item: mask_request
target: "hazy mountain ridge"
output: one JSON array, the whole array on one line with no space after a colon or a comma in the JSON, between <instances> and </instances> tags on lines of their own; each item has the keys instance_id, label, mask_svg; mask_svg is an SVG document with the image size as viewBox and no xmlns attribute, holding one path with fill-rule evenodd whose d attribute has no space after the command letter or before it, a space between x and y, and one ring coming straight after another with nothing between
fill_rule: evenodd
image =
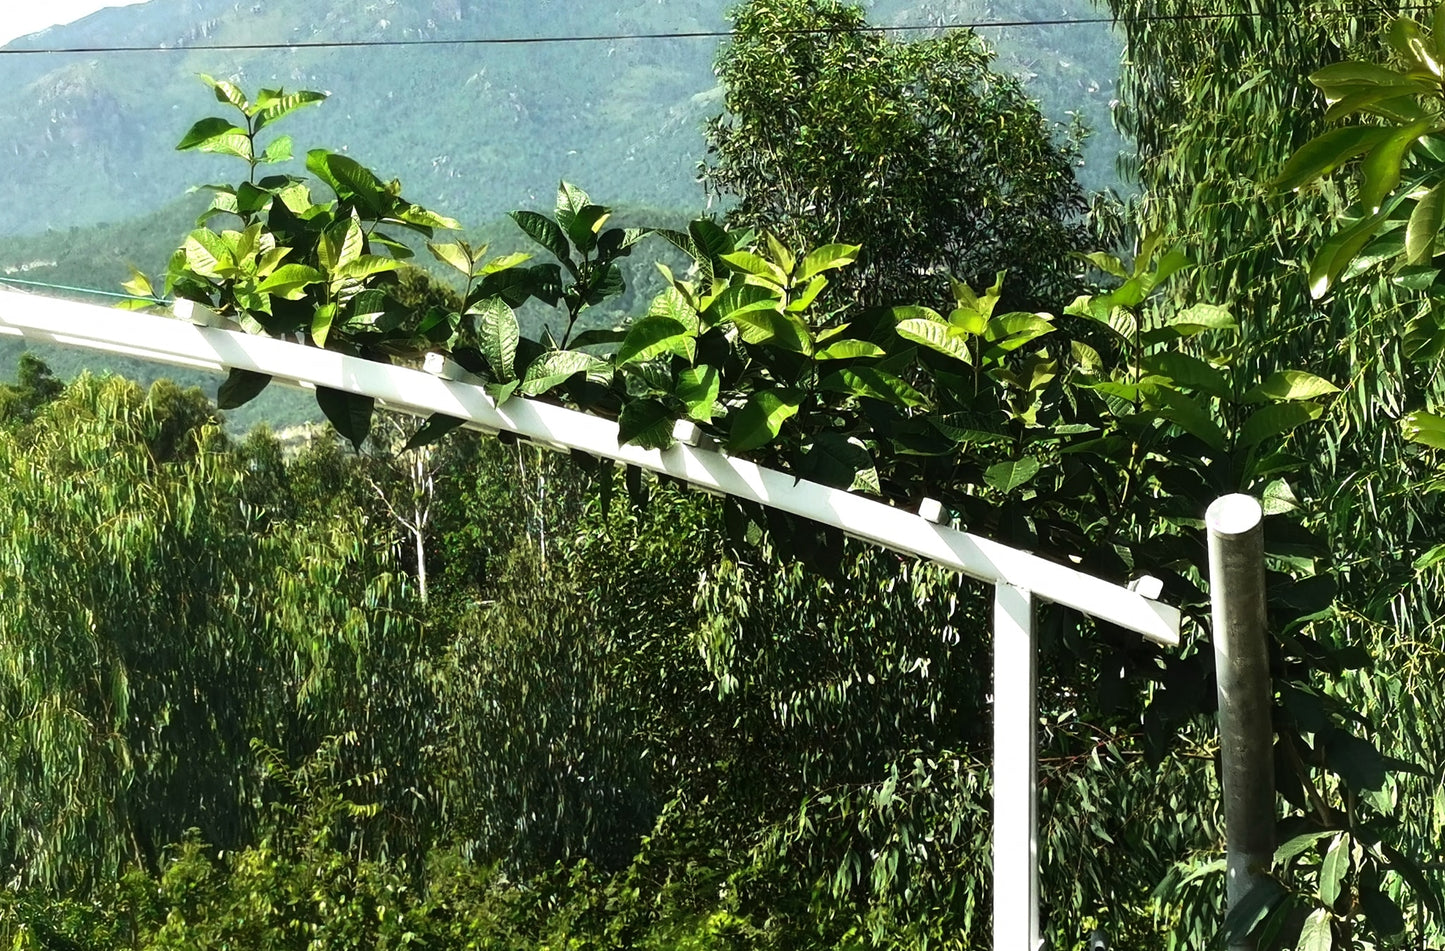
<instances>
[{"instance_id":1,"label":"hazy mountain ridge","mask_svg":"<svg viewBox=\"0 0 1445 951\"><path fill-rule=\"evenodd\" d=\"M328 90L334 98L288 123L299 153L314 146L345 150L387 177L401 177L409 197L470 222L491 220L515 206L546 205L558 178L576 181L602 201L697 209L705 203L694 173L705 151L699 124L722 107L711 69L718 39L619 40L602 42L264 50L199 50L193 46L279 43L429 41L725 30L727 0L621 0L583 5L544 0L524 5L496 0L150 0L15 41L11 48L143 46L154 51L0 56L0 143L0 235L61 229L142 215L204 181L235 177L239 167L221 158L174 153L173 145L196 118L222 112L195 74L231 75L252 90L262 85ZM1099 127L1118 56L1106 27L984 35L1004 51L1001 62L1037 76L1035 90L1053 115L1085 108ZM879 24L991 20L1096 15L1088 0L1059 0L1047 6L1024 0L996 6L968 0L875 0L869 14ZM1069 40L1077 54L1027 42ZM1082 61L1094 89L1077 80Z\"/></svg>"}]
</instances>

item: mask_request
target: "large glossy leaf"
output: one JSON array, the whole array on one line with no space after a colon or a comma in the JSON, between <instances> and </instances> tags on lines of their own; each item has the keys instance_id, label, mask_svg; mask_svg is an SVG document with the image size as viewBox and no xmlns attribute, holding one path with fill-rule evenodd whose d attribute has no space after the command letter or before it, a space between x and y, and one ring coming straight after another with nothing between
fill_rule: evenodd
<instances>
[{"instance_id":1,"label":"large glossy leaf","mask_svg":"<svg viewBox=\"0 0 1445 951\"><path fill-rule=\"evenodd\" d=\"M1240 941L1252 932L1285 898L1287 893L1278 881L1270 877L1264 877L1257 880L1245 895L1231 908L1222 925L1220 937L1221 944L1226 946Z\"/></svg>"},{"instance_id":2,"label":"large glossy leaf","mask_svg":"<svg viewBox=\"0 0 1445 951\"><path fill-rule=\"evenodd\" d=\"M778 435L784 422L796 414L800 407L800 397L795 391L783 389L757 391L752 394L745 405L732 414L728 449L734 452L744 452L764 446L773 441Z\"/></svg>"},{"instance_id":3,"label":"large glossy leaf","mask_svg":"<svg viewBox=\"0 0 1445 951\"><path fill-rule=\"evenodd\" d=\"M418 429L403 447L403 451L413 450L434 443L466 423L464 419L434 412Z\"/></svg>"},{"instance_id":4,"label":"large glossy leaf","mask_svg":"<svg viewBox=\"0 0 1445 951\"><path fill-rule=\"evenodd\" d=\"M1415 411L1401 418L1400 424L1407 440L1438 449L1445 449L1445 418L1437 414L1424 411Z\"/></svg>"},{"instance_id":5,"label":"large glossy leaf","mask_svg":"<svg viewBox=\"0 0 1445 951\"><path fill-rule=\"evenodd\" d=\"M840 269L856 261L860 249L859 245L837 244L829 244L817 248L807 254L795 272L794 281L799 284L811 280L814 276L826 271Z\"/></svg>"},{"instance_id":6,"label":"large glossy leaf","mask_svg":"<svg viewBox=\"0 0 1445 951\"><path fill-rule=\"evenodd\" d=\"M720 392L721 377L717 368L706 365L689 368L678 375L675 395L686 404L689 418L702 422L711 422Z\"/></svg>"},{"instance_id":7,"label":"large glossy leaf","mask_svg":"<svg viewBox=\"0 0 1445 951\"><path fill-rule=\"evenodd\" d=\"M239 368L231 368L226 379L221 383L217 395L217 405L219 409L226 410L238 408L251 400L261 393L273 378L269 375Z\"/></svg>"},{"instance_id":8,"label":"large glossy leaf","mask_svg":"<svg viewBox=\"0 0 1445 951\"><path fill-rule=\"evenodd\" d=\"M514 312L504 301L496 296L477 302L467 313L476 317L478 344L494 376L501 382L509 382L516 378L515 364L520 335L519 326Z\"/></svg>"},{"instance_id":9,"label":"large glossy leaf","mask_svg":"<svg viewBox=\"0 0 1445 951\"><path fill-rule=\"evenodd\" d=\"M575 273L575 266L571 260L567 239L561 228L553 221L538 213L529 211L514 211L509 215L528 237L547 250L562 263Z\"/></svg>"},{"instance_id":10,"label":"large glossy leaf","mask_svg":"<svg viewBox=\"0 0 1445 951\"><path fill-rule=\"evenodd\" d=\"M470 278L473 272L473 259L467 248L459 243L440 244L428 242L427 248L437 260L449 266Z\"/></svg>"},{"instance_id":11,"label":"large glossy leaf","mask_svg":"<svg viewBox=\"0 0 1445 951\"><path fill-rule=\"evenodd\" d=\"M1255 402L1291 401L1310 400L1338 393L1340 389L1329 381L1308 372L1296 370L1284 370L1273 373L1262 383L1251 389L1246 395L1246 399Z\"/></svg>"},{"instance_id":12,"label":"large glossy leaf","mask_svg":"<svg viewBox=\"0 0 1445 951\"><path fill-rule=\"evenodd\" d=\"M523 396L535 396L544 393L579 373L601 376L611 372L611 364L592 355L578 351L549 351L536 359L528 368L522 379L519 391Z\"/></svg>"},{"instance_id":13,"label":"large glossy leaf","mask_svg":"<svg viewBox=\"0 0 1445 951\"><path fill-rule=\"evenodd\" d=\"M1350 160L1370 150L1390 137L1392 129L1376 126L1348 126L1328 131L1309 141L1294 153L1279 176L1273 183L1274 187L1282 191L1292 190L1328 175Z\"/></svg>"},{"instance_id":14,"label":"large glossy leaf","mask_svg":"<svg viewBox=\"0 0 1445 951\"><path fill-rule=\"evenodd\" d=\"M966 338L953 330L949 324L943 322L924 318L910 318L898 322L895 329L900 337L921 344L966 363L974 362Z\"/></svg>"},{"instance_id":15,"label":"large glossy leaf","mask_svg":"<svg viewBox=\"0 0 1445 951\"><path fill-rule=\"evenodd\" d=\"M1330 913L1324 908L1317 908L1307 916L1301 929L1299 938L1296 944L1296 951L1331 951L1333 944Z\"/></svg>"},{"instance_id":16,"label":"large glossy leaf","mask_svg":"<svg viewBox=\"0 0 1445 951\"><path fill-rule=\"evenodd\" d=\"M815 354L815 358L819 360L835 360L869 358L881 358L887 355L886 351L881 347L871 342L849 338L832 341L828 346Z\"/></svg>"},{"instance_id":17,"label":"large glossy leaf","mask_svg":"<svg viewBox=\"0 0 1445 951\"><path fill-rule=\"evenodd\" d=\"M1323 411L1322 407L1308 402L1287 402L1267 405L1255 411L1246 421L1239 432L1237 443L1241 448L1255 446L1269 439L1286 434L1298 426L1319 417Z\"/></svg>"},{"instance_id":18,"label":"large glossy leaf","mask_svg":"<svg viewBox=\"0 0 1445 951\"><path fill-rule=\"evenodd\" d=\"M875 367L855 366L838 370L823 378L818 385L826 391L845 393L849 395L880 400L901 407L915 407L927 405L928 400L919 391L900 378Z\"/></svg>"},{"instance_id":19,"label":"large glossy leaf","mask_svg":"<svg viewBox=\"0 0 1445 951\"><path fill-rule=\"evenodd\" d=\"M839 433L825 431L819 435L800 461L799 474L808 479L827 485L852 491L880 492L879 479L872 456L860 441L845 437Z\"/></svg>"},{"instance_id":20,"label":"large glossy leaf","mask_svg":"<svg viewBox=\"0 0 1445 951\"><path fill-rule=\"evenodd\" d=\"M1218 397L1225 398L1229 396L1229 381L1223 370L1197 357L1180 352L1170 351L1146 357L1142 365L1148 373L1166 378L1175 386L1183 386Z\"/></svg>"},{"instance_id":21,"label":"large glossy leaf","mask_svg":"<svg viewBox=\"0 0 1445 951\"><path fill-rule=\"evenodd\" d=\"M208 117L197 122L188 130L175 147L178 150L198 149L221 138L246 138L245 131L224 118Z\"/></svg>"},{"instance_id":22,"label":"large glossy leaf","mask_svg":"<svg viewBox=\"0 0 1445 951\"><path fill-rule=\"evenodd\" d=\"M740 251L721 255L721 259L734 269L746 275L763 280L768 285L781 288L787 283L787 278L782 268L765 258L751 252Z\"/></svg>"},{"instance_id":23,"label":"large glossy leaf","mask_svg":"<svg viewBox=\"0 0 1445 951\"><path fill-rule=\"evenodd\" d=\"M650 360L664 353L671 353L690 361L694 359L696 348L696 336L688 332L686 327L678 321L666 316L648 315L633 324L615 356L616 363L620 366Z\"/></svg>"},{"instance_id":24,"label":"large glossy leaf","mask_svg":"<svg viewBox=\"0 0 1445 951\"><path fill-rule=\"evenodd\" d=\"M664 449L672 445L674 420L673 415L662 402L654 399L642 399L629 401L623 408L619 418L619 431L618 436L620 444L631 444L650 449Z\"/></svg>"},{"instance_id":25,"label":"large glossy leaf","mask_svg":"<svg viewBox=\"0 0 1445 951\"><path fill-rule=\"evenodd\" d=\"M1321 865L1318 883L1319 898L1326 907L1333 907L1338 900L1345 876L1350 866L1350 839L1346 833L1341 832L1334 837L1327 849Z\"/></svg>"},{"instance_id":26,"label":"large glossy leaf","mask_svg":"<svg viewBox=\"0 0 1445 951\"><path fill-rule=\"evenodd\" d=\"M351 444L357 452L369 433L375 402L371 397L319 386L316 390L317 404L339 434Z\"/></svg>"},{"instance_id":27,"label":"large glossy leaf","mask_svg":"<svg viewBox=\"0 0 1445 951\"><path fill-rule=\"evenodd\" d=\"M1412 212L1406 229L1405 250L1408 263L1413 265L1426 264L1433 259L1436 240L1442 221L1442 213L1445 209L1445 182L1436 185L1420 198Z\"/></svg>"},{"instance_id":28,"label":"large glossy leaf","mask_svg":"<svg viewBox=\"0 0 1445 951\"><path fill-rule=\"evenodd\" d=\"M1159 415L1202 441L1212 449L1220 450L1225 447L1226 437L1208 410L1199 401L1168 386L1155 385L1144 388Z\"/></svg>"},{"instance_id":29,"label":"large glossy leaf","mask_svg":"<svg viewBox=\"0 0 1445 951\"><path fill-rule=\"evenodd\" d=\"M1360 202L1367 210L1375 210L1399 183L1401 178L1401 167L1406 154L1415 141L1427 132L1432 130L1435 124L1432 120L1421 120L1394 132L1388 139L1371 150L1362 161L1363 183L1360 194Z\"/></svg>"},{"instance_id":30,"label":"large glossy leaf","mask_svg":"<svg viewBox=\"0 0 1445 951\"><path fill-rule=\"evenodd\" d=\"M276 121L306 105L323 101L327 98L326 93L304 90L293 93L267 96L268 90L263 90L257 101L256 105L260 107L255 116L255 130L258 132L267 125Z\"/></svg>"},{"instance_id":31,"label":"large glossy leaf","mask_svg":"<svg viewBox=\"0 0 1445 951\"><path fill-rule=\"evenodd\" d=\"M985 470L984 479L987 484L1001 493L1008 494L1032 481L1039 474L1041 467L1039 461L1032 457L1026 457L1016 460L997 463Z\"/></svg>"}]
</instances>

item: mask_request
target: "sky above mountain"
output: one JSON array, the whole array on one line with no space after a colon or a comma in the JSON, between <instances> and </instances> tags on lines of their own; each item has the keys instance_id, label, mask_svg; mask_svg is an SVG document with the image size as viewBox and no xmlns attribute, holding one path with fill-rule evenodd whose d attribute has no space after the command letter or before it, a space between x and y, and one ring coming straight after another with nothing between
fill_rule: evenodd
<instances>
[{"instance_id":1,"label":"sky above mountain","mask_svg":"<svg viewBox=\"0 0 1445 951\"><path fill-rule=\"evenodd\" d=\"M105 7L130 5L144 0L48 0L42 3L24 3L12 2L0 11L0 46L18 37L30 34L51 26L70 23Z\"/></svg>"}]
</instances>

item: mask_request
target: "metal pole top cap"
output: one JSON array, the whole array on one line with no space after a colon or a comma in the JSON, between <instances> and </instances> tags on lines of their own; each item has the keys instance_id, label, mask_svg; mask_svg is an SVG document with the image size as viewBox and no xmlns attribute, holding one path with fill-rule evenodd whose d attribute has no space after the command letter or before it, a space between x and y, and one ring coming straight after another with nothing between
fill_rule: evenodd
<instances>
[{"instance_id":1,"label":"metal pole top cap","mask_svg":"<svg viewBox=\"0 0 1445 951\"><path fill-rule=\"evenodd\" d=\"M1220 497L1209 506L1206 513L1206 526L1211 533L1227 536L1236 536L1245 534L1253 530L1262 523L1263 513L1260 503L1252 496L1237 493Z\"/></svg>"}]
</instances>

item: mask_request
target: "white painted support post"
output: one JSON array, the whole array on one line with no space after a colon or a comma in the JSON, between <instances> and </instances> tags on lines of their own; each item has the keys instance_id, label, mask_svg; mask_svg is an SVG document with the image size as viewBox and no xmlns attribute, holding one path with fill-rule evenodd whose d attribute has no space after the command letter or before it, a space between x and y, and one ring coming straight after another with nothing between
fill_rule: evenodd
<instances>
[{"instance_id":1,"label":"white painted support post","mask_svg":"<svg viewBox=\"0 0 1445 951\"><path fill-rule=\"evenodd\" d=\"M993 951L1037 951L1040 946L1037 821L1037 737L1034 600L1031 591L1005 583L995 584L994 614L993 723L994 747L993 770Z\"/></svg>"}]
</instances>

